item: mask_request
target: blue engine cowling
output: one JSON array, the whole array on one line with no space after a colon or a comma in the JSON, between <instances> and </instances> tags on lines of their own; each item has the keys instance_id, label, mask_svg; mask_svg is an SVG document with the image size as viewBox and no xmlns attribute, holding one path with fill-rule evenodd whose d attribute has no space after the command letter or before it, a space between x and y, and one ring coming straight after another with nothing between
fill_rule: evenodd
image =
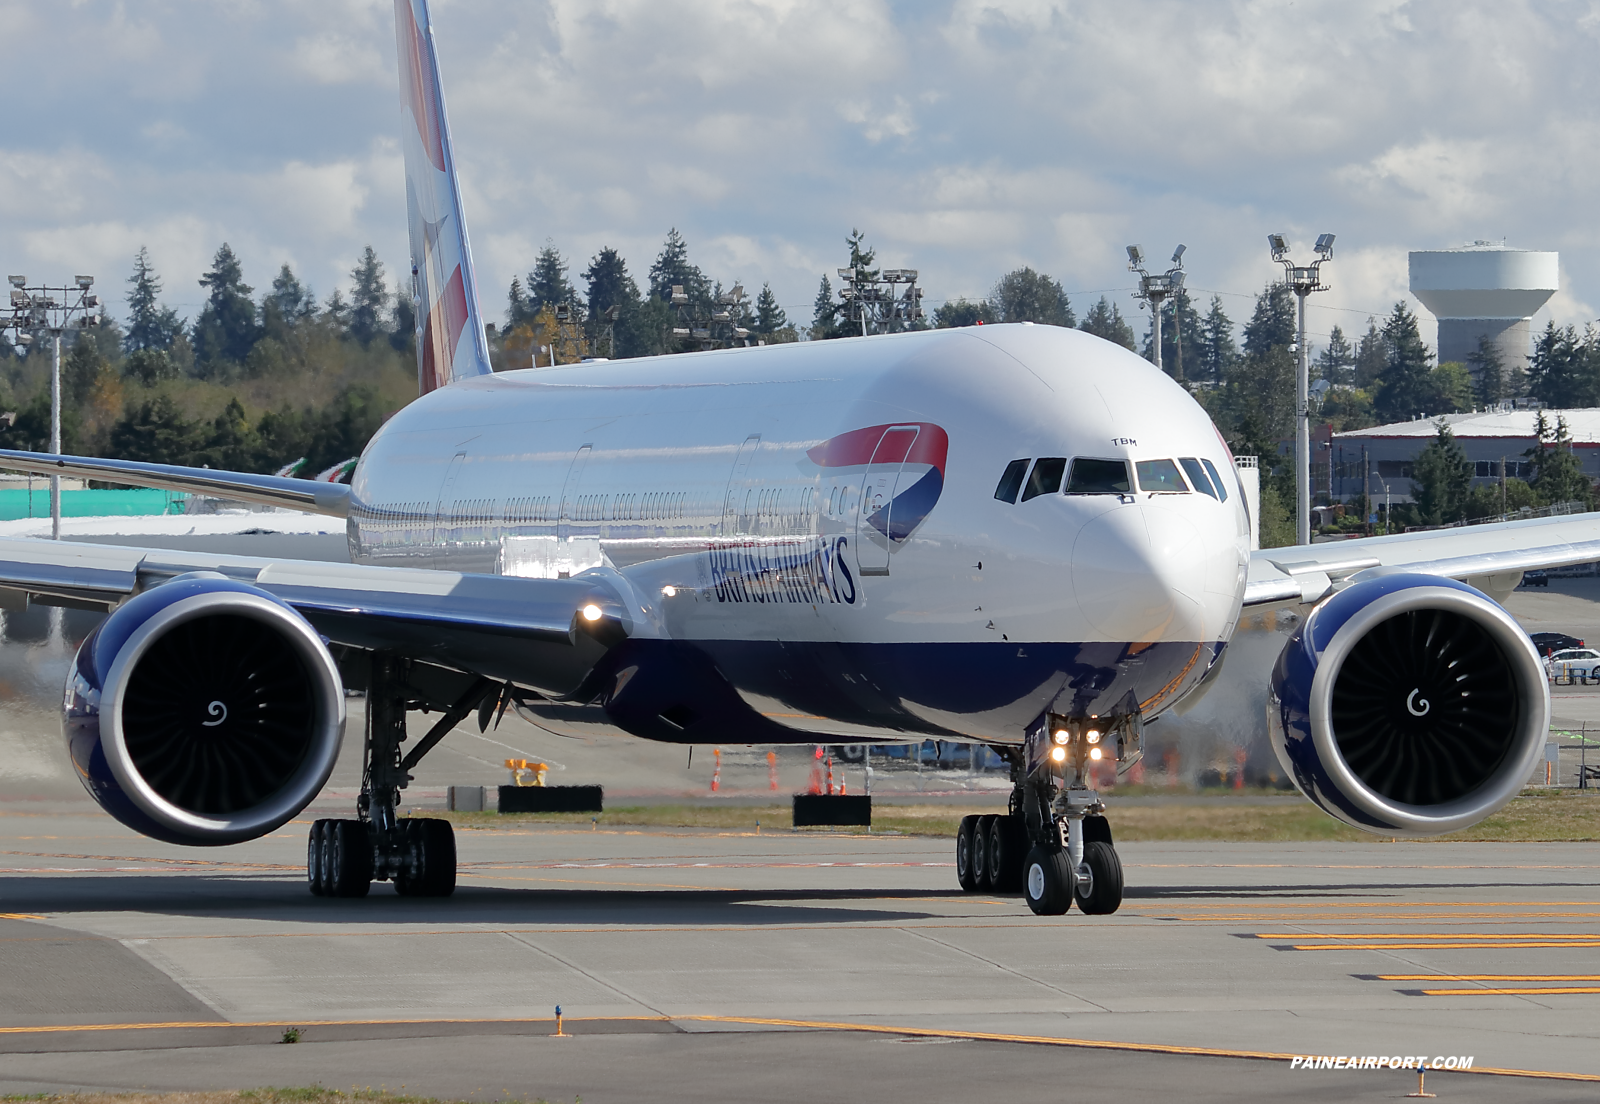
<instances>
[{"instance_id":1,"label":"blue engine cowling","mask_svg":"<svg viewBox=\"0 0 1600 1104\"><path fill-rule=\"evenodd\" d=\"M1268 718L1275 753L1302 792L1328 813L1356 827L1386 835L1428 836L1464 829L1501 808L1517 794L1541 756L1548 726L1549 696L1542 664L1529 637L1501 606L1469 585L1436 576L1396 574L1358 583L1323 601L1303 622L1278 659L1272 675Z\"/></svg>"},{"instance_id":2,"label":"blue engine cowling","mask_svg":"<svg viewBox=\"0 0 1600 1104\"><path fill-rule=\"evenodd\" d=\"M327 781L339 752L345 721L344 696L337 666L317 633L299 613L264 591L214 573L197 572L181 576L134 597L110 614L83 642L67 675L63 710L63 734L81 781L101 806L129 828L169 843L200 845L229 844L258 837L282 825L307 805Z\"/></svg>"}]
</instances>

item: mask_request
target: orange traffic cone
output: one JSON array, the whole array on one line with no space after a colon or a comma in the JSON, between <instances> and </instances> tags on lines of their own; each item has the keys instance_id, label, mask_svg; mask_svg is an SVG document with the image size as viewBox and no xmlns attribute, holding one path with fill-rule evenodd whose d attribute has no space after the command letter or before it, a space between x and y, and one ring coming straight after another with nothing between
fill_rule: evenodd
<instances>
[{"instance_id":1,"label":"orange traffic cone","mask_svg":"<svg viewBox=\"0 0 1600 1104\"><path fill-rule=\"evenodd\" d=\"M827 766L826 778L827 782L826 791L829 796L834 795L833 768L831 756L828 756L826 760L826 768Z\"/></svg>"},{"instance_id":2,"label":"orange traffic cone","mask_svg":"<svg viewBox=\"0 0 1600 1104\"><path fill-rule=\"evenodd\" d=\"M774 750L767 753L767 759L769 770L769 790L774 791L778 791L778 780L776 766L776 755Z\"/></svg>"},{"instance_id":3,"label":"orange traffic cone","mask_svg":"<svg viewBox=\"0 0 1600 1104\"><path fill-rule=\"evenodd\" d=\"M713 793L718 792L720 788L720 747L714 750L714 757L715 765L710 788Z\"/></svg>"}]
</instances>

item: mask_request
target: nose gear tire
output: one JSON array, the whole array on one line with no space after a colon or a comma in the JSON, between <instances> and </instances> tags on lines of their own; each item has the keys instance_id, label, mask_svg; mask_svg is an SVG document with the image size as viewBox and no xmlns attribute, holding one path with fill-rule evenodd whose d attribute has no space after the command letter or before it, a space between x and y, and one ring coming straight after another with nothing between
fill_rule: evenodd
<instances>
[{"instance_id":1,"label":"nose gear tire","mask_svg":"<svg viewBox=\"0 0 1600 1104\"><path fill-rule=\"evenodd\" d=\"M1025 865L1024 894L1031 910L1037 915L1061 915L1066 913L1073 899L1075 878L1066 854L1062 849L1034 846L1028 854Z\"/></svg>"},{"instance_id":2,"label":"nose gear tire","mask_svg":"<svg viewBox=\"0 0 1600 1104\"><path fill-rule=\"evenodd\" d=\"M1112 846L1103 842L1094 841L1084 844L1084 864L1089 867L1092 877L1087 887L1081 885L1075 888L1075 895L1080 911L1090 915L1103 915L1113 913L1120 907L1124 885L1122 867L1118 856Z\"/></svg>"}]
</instances>

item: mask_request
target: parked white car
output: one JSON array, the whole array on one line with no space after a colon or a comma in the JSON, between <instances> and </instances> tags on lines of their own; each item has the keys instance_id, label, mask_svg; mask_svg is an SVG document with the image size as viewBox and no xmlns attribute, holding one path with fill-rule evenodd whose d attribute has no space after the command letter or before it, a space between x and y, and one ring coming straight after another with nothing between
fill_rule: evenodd
<instances>
[{"instance_id":1,"label":"parked white car","mask_svg":"<svg viewBox=\"0 0 1600 1104\"><path fill-rule=\"evenodd\" d=\"M1575 648L1557 651L1545 660L1547 673L1551 678L1560 677L1587 678L1600 667L1600 651L1589 648Z\"/></svg>"}]
</instances>

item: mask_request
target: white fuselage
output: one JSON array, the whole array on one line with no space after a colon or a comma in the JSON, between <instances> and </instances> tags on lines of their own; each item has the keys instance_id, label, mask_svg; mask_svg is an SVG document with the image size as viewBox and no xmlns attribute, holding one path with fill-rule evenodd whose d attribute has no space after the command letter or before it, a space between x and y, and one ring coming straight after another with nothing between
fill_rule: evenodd
<instances>
[{"instance_id":1,"label":"white fuselage","mask_svg":"<svg viewBox=\"0 0 1600 1104\"><path fill-rule=\"evenodd\" d=\"M1228 453L1209 418L1182 388L1135 354L1077 331L1026 323L596 363L472 378L428 394L392 418L369 445L352 482L351 549L355 561L551 577L599 571L624 580L639 604L632 644L695 648L753 710L801 739L825 734L889 739L919 732L1013 742L1041 710L1158 713L1198 682L1231 636L1241 605L1248 561L1248 517ZM1162 463L1124 493L1040 493L1011 503L996 496L1009 464L1043 458L1042 485L1080 459ZM1170 474L1199 463L1220 474L1226 501ZM1164 471L1169 491L1141 489Z\"/></svg>"}]
</instances>

